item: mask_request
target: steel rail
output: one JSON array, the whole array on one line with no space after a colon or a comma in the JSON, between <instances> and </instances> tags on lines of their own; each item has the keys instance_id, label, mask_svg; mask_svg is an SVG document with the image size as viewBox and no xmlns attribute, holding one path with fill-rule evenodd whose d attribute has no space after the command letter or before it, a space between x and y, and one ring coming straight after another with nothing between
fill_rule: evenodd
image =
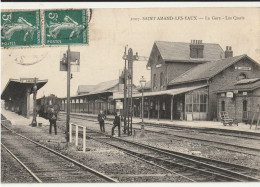
<instances>
[{"instance_id":1,"label":"steel rail","mask_svg":"<svg viewBox=\"0 0 260 187\"><path fill-rule=\"evenodd\" d=\"M163 132L155 131L146 129L146 131L154 133L156 133L169 136L175 136L179 138L194 140L209 143L209 146L211 146L226 150L234 152L236 152L251 155L256 156L260 156L260 149L255 148L251 147L249 147L233 144L222 142L210 140L198 138L190 137L181 135L171 134ZM233 147L245 149L247 150L259 152L259 154L255 153L249 153L242 151L229 149L214 145L210 145L210 143L213 143L221 145ZM94 121L95 120L91 120L84 118L82 117L84 116L76 115L78 117L73 116L73 118L80 119L82 119L90 121ZM138 129L139 130L138 128L134 128L134 129ZM159 126L156 127L160 128ZM164 128L166 128L165 126Z\"/></svg>"},{"instance_id":2,"label":"steel rail","mask_svg":"<svg viewBox=\"0 0 260 187\"><path fill-rule=\"evenodd\" d=\"M209 168L217 169L220 170L233 173L232 171L226 170L225 169L214 166L204 163L181 156L168 153L164 153L175 157L180 158L183 160L187 160L190 162L195 162L200 164L208 167ZM235 178L210 171L206 171L201 169L195 168L185 165L186 168L192 169L201 172L213 175L231 180L235 181L239 181L242 182L242 180ZM152 150L163 153L161 152L164 152L160 150L156 150L156 148L146 147L146 145L137 143L119 138L114 137L97 131L90 129L86 128L89 130L109 137L114 139L126 142L132 144L147 148L151 150ZM110 145L115 147L125 152L129 152L136 155L141 155L141 153L137 153L128 149L122 148L122 147L111 144ZM155 159L170 163L171 164L177 165L180 166L184 166L183 164L181 165L180 164L169 161L168 161L154 157L149 156L149 157ZM94 139L101 142L110 144L99 139L98 140L90 136L88 136L89 138ZM251 178L247 176L246 178L250 178L250 180L256 181L260 181L257 179ZM147 155L143 155L145 154L142 155L148 157Z\"/></svg>"},{"instance_id":3,"label":"steel rail","mask_svg":"<svg viewBox=\"0 0 260 187\"><path fill-rule=\"evenodd\" d=\"M119 139L126 142L131 143L133 143L140 146L144 146L149 147L152 149L156 149L169 154L176 154L181 157L189 157L184 159L192 159L190 160L197 159L194 161L201 160L205 163L202 163L208 167L210 167L222 172L231 174L235 176L241 177L247 180L254 181L260 181L258 178L256 178L236 172L237 171L232 171L228 169L222 168L204 162L210 162L218 164L221 164L225 166L227 165L231 167L238 167L242 169L245 169L254 171L259 172L259 170L255 168L252 168L235 164L233 164L225 162L212 159L205 158L201 157L197 157L193 155L189 155L182 153L171 151L166 150L164 149L158 148L144 144L139 143L121 139L122 138L119 138L109 136L112 138ZM99 132L95 131L91 129L87 129L98 133L103 134ZM105 134L103 135L110 136L108 135Z\"/></svg>"},{"instance_id":4,"label":"steel rail","mask_svg":"<svg viewBox=\"0 0 260 187\"><path fill-rule=\"evenodd\" d=\"M119 181L108 176L87 166L83 164L60 153L41 144L34 141L18 133L2 124L0 125L4 126L7 129L11 131L13 133L34 144L51 152L58 156L75 164L82 168L83 168L97 176L109 182L115 182L115 183L119 182Z\"/></svg>"},{"instance_id":5,"label":"steel rail","mask_svg":"<svg viewBox=\"0 0 260 187\"><path fill-rule=\"evenodd\" d=\"M24 163L11 152L3 143L1 143L1 147L5 148L8 153L17 161L21 164L23 168L25 168L28 173L39 183L42 183L42 180L37 177L36 174L33 173Z\"/></svg>"},{"instance_id":6,"label":"steel rail","mask_svg":"<svg viewBox=\"0 0 260 187\"><path fill-rule=\"evenodd\" d=\"M176 175L184 178L191 182L196 182L196 181L185 176L177 173L171 170L157 164L151 162L138 156L136 156L132 151L132 153L126 149L124 149L118 146L116 146L112 144L106 142L99 139L94 138L90 136L86 135L86 137L96 141L99 142L103 143L107 145L121 150L125 153L133 157L143 161L149 164L157 167L172 173Z\"/></svg>"},{"instance_id":7,"label":"steel rail","mask_svg":"<svg viewBox=\"0 0 260 187\"><path fill-rule=\"evenodd\" d=\"M112 137L113 138L117 139L130 143L152 149L152 150L166 154L168 154L170 156L174 156L179 158L182 159L186 160L200 164L209 168L215 169L215 170L224 172L225 173L230 173L230 174L238 176L248 180L255 181L260 181L260 179L255 178L250 176L245 175L241 173L236 172L223 168L216 166L203 162L192 159L187 157L183 155L179 155L162 150L152 146L147 145L140 143L127 140L121 139L122 138Z\"/></svg>"},{"instance_id":8,"label":"steel rail","mask_svg":"<svg viewBox=\"0 0 260 187\"><path fill-rule=\"evenodd\" d=\"M172 151L164 149L151 146L150 147L158 149L162 151L164 151L175 154L182 156L184 156L193 159L200 160L204 162L209 162L217 164L222 164L222 165L231 167L236 168L248 170L260 173L260 170L256 168L251 168L246 166L235 164L230 163L218 160L212 159L201 157L200 157L193 155L189 155L187 154L174 151ZM255 178L251 178L251 180L258 180L259 182L259 179ZM236 175L241 175L240 173L236 173L235 171ZM150 145L143 144L143 145L148 146ZM95 130L90 129L89 130L93 131ZM96 131L94 131L98 133L101 133ZM122 141L126 141L128 140L124 140ZM246 175L243 177L247 177ZM117 137L112 137L115 138ZM152 132L154 132L153 130ZM107 136L109 136L108 134ZM138 143L137 141L136 143ZM232 149L231 151L233 151ZM231 172L233 172L232 170Z\"/></svg>"},{"instance_id":9,"label":"steel rail","mask_svg":"<svg viewBox=\"0 0 260 187\"><path fill-rule=\"evenodd\" d=\"M193 167L186 165L181 164L171 161L167 160L152 156L148 156L148 155L133 151L130 150L119 146L117 145L111 144L107 142L103 141L99 139L94 138L90 136L86 136L97 141L99 141L103 143L107 144L125 152L127 152L135 155L140 158L144 157L154 160L156 160L170 164L180 167L184 167L189 169L192 170L206 174L211 176L214 175L221 178L228 179L230 181L244 182L242 180L228 176L217 173L216 172L208 171L194 167ZM150 161L147 159L148 163ZM116 137L112 137L110 138L114 138ZM119 139L117 140L121 140L123 139Z\"/></svg>"},{"instance_id":10,"label":"steel rail","mask_svg":"<svg viewBox=\"0 0 260 187\"><path fill-rule=\"evenodd\" d=\"M207 134L213 134L225 136L229 136L231 135L235 137L243 138L248 139L254 139L260 140L259 135L260 137L260 133L249 132L236 130L232 130L220 129L212 128L196 127L196 128L188 126L180 126L165 124L154 124L145 122L145 125L148 126L160 128L170 129L185 130L194 130ZM75 118L81 119L92 118L94 119L96 117L92 116L85 116L81 114L77 114L73 113L75 114L70 114ZM106 120L110 121L114 120L109 118ZM135 123L135 125L139 125L141 123L139 122L137 123ZM61 113L58 115L64 115L66 114ZM237 134L242 134L242 136L241 136ZM209 132L209 131L213 131L214 132ZM244 135L246 136L243 136ZM255 137L252 137L253 136Z\"/></svg>"},{"instance_id":11,"label":"steel rail","mask_svg":"<svg viewBox=\"0 0 260 187\"><path fill-rule=\"evenodd\" d=\"M259 136L260 134L260 133L243 131L237 130L231 130L215 128L196 127L187 126L183 126L173 125L162 123L158 124L154 124L146 122L144 122L146 125L151 126L162 128L171 129L178 129L182 130L184 129L191 130L195 130L200 131L204 133L210 133L207 131L213 131L215 134L215 132L221 135L227 136L231 134L232 134L236 137L251 139L256 139L260 140ZM74 113L70 115L73 115L78 117L82 117L82 119L91 118L96 118L93 116L88 116L77 113L78 114ZM108 118L107 119L107 120L111 121L114 119ZM239 136L238 134L245 135L249 135L247 136ZM59 113L59 115L65 115L65 113ZM134 124L136 124L136 125L140 124L140 122ZM254 136L256 137L251 137ZM224 134L225 133L227 134Z\"/></svg>"}]
</instances>

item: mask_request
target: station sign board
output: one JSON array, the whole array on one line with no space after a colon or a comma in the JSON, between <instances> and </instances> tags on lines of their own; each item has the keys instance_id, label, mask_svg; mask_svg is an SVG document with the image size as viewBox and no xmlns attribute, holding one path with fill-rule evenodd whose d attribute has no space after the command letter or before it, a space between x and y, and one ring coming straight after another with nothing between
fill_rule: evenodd
<instances>
[{"instance_id":1,"label":"station sign board","mask_svg":"<svg viewBox=\"0 0 260 187\"><path fill-rule=\"evenodd\" d=\"M116 102L116 109L123 109L123 102L119 101L120 102Z\"/></svg>"},{"instance_id":2,"label":"station sign board","mask_svg":"<svg viewBox=\"0 0 260 187\"><path fill-rule=\"evenodd\" d=\"M247 95L247 92L243 92L242 95Z\"/></svg>"},{"instance_id":3,"label":"station sign board","mask_svg":"<svg viewBox=\"0 0 260 187\"><path fill-rule=\"evenodd\" d=\"M235 66L235 69L238 70L251 71L251 67L245 67Z\"/></svg>"},{"instance_id":4,"label":"station sign board","mask_svg":"<svg viewBox=\"0 0 260 187\"><path fill-rule=\"evenodd\" d=\"M80 70L80 52L75 52L71 51L70 54L70 60L71 68L71 72L79 72ZM60 64L60 71L67 71L68 67L67 66L67 54L68 53L64 52L61 57Z\"/></svg>"},{"instance_id":5,"label":"station sign board","mask_svg":"<svg viewBox=\"0 0 260 187\"><path fill-rule=\"evenodd\" d=\"M20 82L23 83L34 83L35 82L35 78L20 78ZM36 83L38 80L38 78L36 78Z\"/></svg>"},{"instance_id":6,"label":"station sign board","mask_svg":"<svg viewBox=\"0 0 260 187\"><path fill-rule=\"evenodd\" d=\"M227 98L233 98L233 92L227 92L226 95Z\"/></svg>"}]
</instances>

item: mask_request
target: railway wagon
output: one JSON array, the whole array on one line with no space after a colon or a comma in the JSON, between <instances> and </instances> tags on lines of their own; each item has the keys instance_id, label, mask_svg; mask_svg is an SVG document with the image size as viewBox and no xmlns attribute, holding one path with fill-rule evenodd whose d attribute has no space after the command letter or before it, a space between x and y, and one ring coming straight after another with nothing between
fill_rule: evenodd
<instances>
[{"instance_id":1,"label":"railway wagon","mask_svg":"<svg viewBox=\"0 0 260 187\"><path fill-rule=\"evenodd\" d=\"M80 96L78 96L71 99L70 107L70 111L73 113L83 113L94 114L98 114L100 110L103 110L106 115L113 115L116 110L115 106L115 102L114 100L109 98L108 100L96 99L93 100L85 98L80 98ZM60 110L66 112L67 110L67 100L63 98L61 103L61 107Z\"/></svg>"},{"instance_id":2,"label":"railway wagon","mask_svg":"<svg viewBox=\"0 0 260 187\"><path fill-rule=\"evenodd\" d=\"M39 114L39 117L42 117L47 119L47 114L50 108L53 107L54 107L54 110L58 112L60 111L61 103L61 99L57 98L58 97L53 94L50 95L46 97L44 96L36 100L37 106L37 114Z\"/></svg>"}]
</instances>

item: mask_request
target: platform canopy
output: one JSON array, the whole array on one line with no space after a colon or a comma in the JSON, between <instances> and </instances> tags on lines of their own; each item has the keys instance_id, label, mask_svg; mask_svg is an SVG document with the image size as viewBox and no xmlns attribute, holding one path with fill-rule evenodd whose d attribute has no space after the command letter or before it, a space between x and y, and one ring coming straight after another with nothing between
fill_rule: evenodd
<instances>
[{"instance_id":1,"label":"platform canopy","mask_svg":"<svg viewBox=\"0 0 260 187\"><path fill-rule=\"evenodd\" d=\"M19 98L23 96L27 89L29 89L33 87L34 85L35 78L22 78L20 79L9 79L9 80L1 95L1 99L4 100L8 100L11 98ZM48 81L49 80L40 80L36 79L37 90L38 90L44 86ZM32 94L32 89L31 92Z\"/></svg>"},{"instance_id":2,"label":"platform canopy","mask_svg":"<svg viewBox=\"0 0 260 187\"><path fill-rule=\"evenodd\" d=\"M144 92L144 97L154 96L167 95L172 95L172 96L187 92L198 89L204 87L208 86L206 85L202 85L200 86L184 87L182 88L172 89L160 91L150 92ZM123 93L114 93L113 95L113 99L123 99L124 97ZM136 93L138 94L133 94L132 97L134 98L138 97L142 97L142 93Z\"/></svg>"}]
</instances>

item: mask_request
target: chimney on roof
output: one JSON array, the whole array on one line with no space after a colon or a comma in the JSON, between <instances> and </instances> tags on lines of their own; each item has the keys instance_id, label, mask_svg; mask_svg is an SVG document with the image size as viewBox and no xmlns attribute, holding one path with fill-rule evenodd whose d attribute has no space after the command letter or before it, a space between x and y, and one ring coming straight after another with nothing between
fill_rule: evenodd
<instances>
[{"instance_id":1,"label":"chimney on roof","mask_svg":"<svg viewBox=\"0 0 260 187\"><path fill-rule=\"evenodd\" d=\"M225 57L226 58L233 57L233 52L231 46L226 46Z\"/></svg>"},{"instance_id":2,"label":"chimney on roof","mask_svg":"<svg viewBox=\"0 0 260 187\"><path fill-rule=\"evenodd\" d=\"M204 44L203 45L202 40L191 40L190 47L190 57L193 58L203 58Z\"/></svg>"}]
</instances>

